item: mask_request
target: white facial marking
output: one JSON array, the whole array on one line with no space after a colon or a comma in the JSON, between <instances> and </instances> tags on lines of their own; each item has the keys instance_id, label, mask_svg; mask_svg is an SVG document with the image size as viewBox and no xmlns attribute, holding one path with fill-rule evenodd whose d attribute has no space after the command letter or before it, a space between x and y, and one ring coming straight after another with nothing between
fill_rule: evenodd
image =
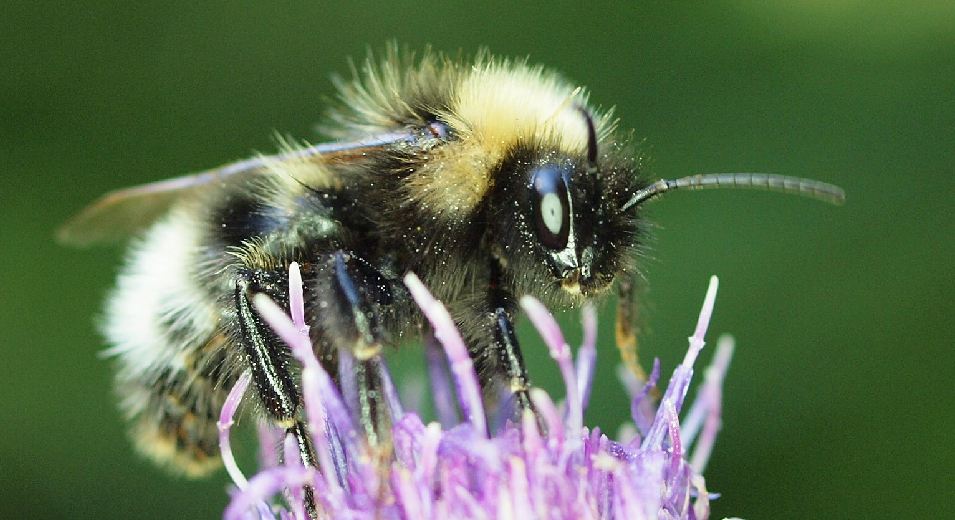
<instances>
[{"instance_id":1,"label":"white facial marking","mask_svg":"<svg viewBox=\"0 0 955 520\"><path fill-rule=\"evenodd\" d=\"M548 193L542 199L540 205L541 218L548 231L555 235L560 233L563 220L563 213L561 200L557 194L553 193Z\"/></svg>"}]
</instances>

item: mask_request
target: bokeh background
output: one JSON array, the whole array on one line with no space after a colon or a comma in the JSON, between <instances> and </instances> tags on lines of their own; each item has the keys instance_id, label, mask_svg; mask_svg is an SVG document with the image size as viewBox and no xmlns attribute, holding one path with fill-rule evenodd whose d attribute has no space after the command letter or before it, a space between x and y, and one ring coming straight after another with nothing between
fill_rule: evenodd
<instances>
[{"instance_id":1,"label":"bokeh background","mask_svg":"<svg viewBox=\"0 0 955 520\"><path fill-rule=\"evenodd\" d=\"M709 338L732 331L739 345L726 385L724 426L706 475L708 487L724 495L713 505L714 517L791 518L952 517L951 483L955 474L955 367L951 346L955 331L955 138L955 3L948 1L837 0L668 2L490 2L454 8L446 3L301 2L6 2L0 8L0 469L0 518L216 518L227 501L225 474L198 483L169 477L133 454L114 404L109 364L96 354L103 348L93 322L122 255L119 248L76 250L55 245L52 233L69 215L107 190L196 171L274 149L274 131L313 141L333 72L348 73L347 61L394 39L420 49L425 44L453 52L487 46L497 54L531 57L590 87L595 104L615 105L623 127L634 128L654 176L670 177L702 172L763 171L812 177L845 186L849 202L842 208L792 196L744 191L676 192L651 205L656 234L647 263L642 345L645 362L658 355L667 375L681 359L710 274L723 281ZM610 344L611 307L604 307L601 373L587 422L614 431L630 408L613 374L617 356ZM532 373L539 383L556 390L556 369L524 329Z\"/></svg>"}]
</instances>

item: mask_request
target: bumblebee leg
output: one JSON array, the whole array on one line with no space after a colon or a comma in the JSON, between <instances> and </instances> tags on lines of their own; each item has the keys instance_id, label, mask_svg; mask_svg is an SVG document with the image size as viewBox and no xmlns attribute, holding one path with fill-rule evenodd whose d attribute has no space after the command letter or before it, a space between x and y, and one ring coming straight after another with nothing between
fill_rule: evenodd
<instances>
[{"instance_id":1,"label":"bumblebee leg","mask_svg":"<svg viewBox=\"0 0 955 520\"><path fill-rule=\"evenodd\" d=\"M639 362L637 333L638 333L635 291L635 280L631 278L625 278L618 284L618 297L615 328L616 336L616 344L622 360L628 368L637 378L641 382L646 382L647 377Z\"/></svg>"},{"instance_id":2,"label":"bumblebee leg","mask_svg":"<svg viewBox=\"0 0 955 520\"><path fill-rule=\"evenodd\" d=\"M341 355L340 373L341 385L346 404L369 446L387 446L390 442L391 419L385 400L382 378L379 368L381 361L380 354L368 359L358 359L348 354Z\"/></svg>"},{"instance_id":3,"label":"bumblebee leg","mask_svg":"<svg viewBox=\"0 0 955 520\"><path fill-rule=\"evenodd\" d=\"M535 411L529 396L530 385L524 361L514 329L513 321L508 312L503 307L499 307L494 310L495 320L495 340L498 358L501 364L509 392L513 395L519 412L526 410Z\"/></svg>"},{"instance_id":4,"label":"bumblebee leg","mask_svg":"<svg viewBox=\"0 0 955 520\"><path fill-rule=\"evenodd\" d=\"M290 370L291 361L289 351L268 324L264 322L252 306L252 298L257 292L266 294L284 308L288 308L288 276L285 270L246 269L240 271L235 291L235 301L238 322L248 364L252 371L253 381L260 400L271 419L295 438L302 463L308 466L317 467L317 458L309 435L300 413L301 398ZM314 491L310 486L304 486L304 495L306 510L310 517L317 518Z\"/></svg>"},{"instance_id":5,"label":"bumblebee leg","mask_svg":"<svg viewBox=\"0 0 955 520\"><path fill-rule=\"evenodd\" d=\"M379 370L382 346L388 341L382 322L382 309L393 302L391 282L370 265L351 253L339 251L332 255L327 269L331 298L325 302L327 306L323 313L325 323L325 336L334 338L335 345L346 352L340 355L341 361L351 354L355 362L341 362L340 381L344 394L369 445L385 445L390 441L391 419L388 414L383 391L383 384Z\"/></svg>"},{"instance_id":6,"label":"bumblebee leg","mask_svg":"<svg viewBox=\"0 0 955 520\"><path fill-rule=\"evenodd\" d=\"M301 398L290 369L291 363L290 353L268 324L264 322L252 306L252 296L257 293L265 293L281 306L288 308L287 297L288 278L286 272L254 269L240 271L235 291L235 302L238 322L247 362L252 371L253 380L259 398L265 410L274 422L295 436L299 445L303 463L314 466L316 461L314 451L299 414Z\"/></svg>"},{"instance_id":7,"label":"bumblebee leg","mask_svg":"<svg viewBox=\"0 0 955 520\"><path fill-rule=\"evenodd\" d=\"M502 287L500 266L493 262L490 267L487 292L481 305L454 305L455 320L462 332L469 347L470 356L474 361L487 403L507 403L498 401L502 397L513 399L514 413L510 418L519 422L524 411L529 409L537 415L529 395L530 383L514 326L514 318L518 310L516 298ZM502 419L506 419L508 415L500 415L508 409L498 407L497 414ZM538 416L538 424L543 423Z\"/></svg>"},{"instance_id":8,"label":"bumblebee leg","mask_svg":"<svg viewBox=\"0 0 955 520\"><path fill-rule=\"evenodd\" d=\"M357 396L350 405L370 445L384 444L390 436L390 418L387 411L379 368L381 347L387 340L381 320L381 310L392 302L391 282L366 262L348 252L340 251L331 254L310 268L307 314L321 362L329 373L338 376L346 398ZM240 269L235 291L238 331L260 400L271 419L296 437L304 464L315 466L317 460L306 428L302 421L301 396L292 373L293 363L287 348L252 307L252 296L263 292L284 308L288 308L288 274L284 269L246 268Z\"/></svg>"},{"instance_id":9,"label":"bumblebee leg","mask_svg":"<svg viewBox=\"0 0 955 520\"><path fill-rule=\"evenodd\" d=\"M278 272L259 270L241 272L235 291L235 305L247 360L251 369L259 396L268 413L283 426L290 427L299 405L299 394L289 369L290 355L281 342L253 308L251 299L255 293L264 293L277 302L280 306L287 307L287 291L282 286L281 276Z\"/></svg>"}]
</instances>

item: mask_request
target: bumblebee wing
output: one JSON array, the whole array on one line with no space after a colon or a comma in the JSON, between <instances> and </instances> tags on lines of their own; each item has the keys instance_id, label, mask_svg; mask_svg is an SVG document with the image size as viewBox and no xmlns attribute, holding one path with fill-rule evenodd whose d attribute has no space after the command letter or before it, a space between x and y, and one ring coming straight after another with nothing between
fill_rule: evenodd
<instances>
[{"instance_id":1,"label":"bumblebee wing","mask_svg":"<svg viewBox=\"0 0 955 520\"><path fill-rule=\"evenodd\" d=\"M371 150L399 142L414 139L410 132L397 132L377 136L363 141L323 143L276 155L256 157L204 172L123 189L108 193L67 221L57 232L57 240L67 245L82 246L119 241L130 237L143 230L167 212L175 201L215 182L246 174L253 174L269 161L315 156L338 162L346 162L359 158Z\"/></svg>"}]
</instances>

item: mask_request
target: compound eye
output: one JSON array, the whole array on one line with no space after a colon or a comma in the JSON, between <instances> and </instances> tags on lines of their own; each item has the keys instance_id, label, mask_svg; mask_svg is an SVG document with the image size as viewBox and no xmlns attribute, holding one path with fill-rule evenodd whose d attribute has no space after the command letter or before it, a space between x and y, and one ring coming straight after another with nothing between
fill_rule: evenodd
<instances>
[{"instance_id":1,"label":"compound eye","mask_svg":"<svg viewBox=\"0 0 955 520\"><path fill-rule=\"evenodd\" d=\"M544 246L553 250L562 250L567 246L570 224L570 204L568 198L568 188L561 168L553 164L546 164L535 169L531 177L531 185L535 226L538 237Z\"/></svg>"}]
</instances>

